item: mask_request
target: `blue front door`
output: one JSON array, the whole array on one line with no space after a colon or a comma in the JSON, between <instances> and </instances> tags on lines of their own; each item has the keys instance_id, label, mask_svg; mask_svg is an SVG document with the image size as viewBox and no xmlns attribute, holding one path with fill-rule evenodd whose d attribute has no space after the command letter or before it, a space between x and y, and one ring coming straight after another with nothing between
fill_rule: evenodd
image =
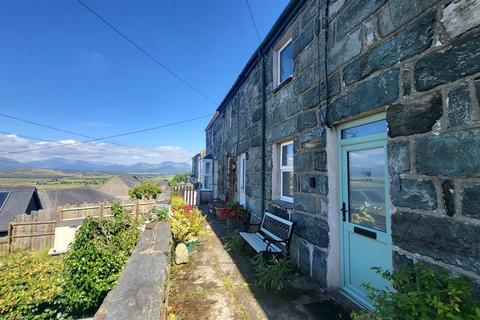
<instances>
[{"instance_id":1,"label":"blue front door","mask_svg":"<svg viewBox=\"0 0 480 320\"><path fill-rule=\"evenodd\" d=\"M366 296L365 288L361 284L368 283L378 288L385 288L389 284L374 272L373 267L380 267L385 270L391 270L392 260L390 224L390 216L388 204L388 175L386 163L386 147L387 127L384 114L380 114L343 125L338 128L340 180L341 234L341 259L343 290L359 302L369 307L373 307Z\"/></svg>"}]
</instances>

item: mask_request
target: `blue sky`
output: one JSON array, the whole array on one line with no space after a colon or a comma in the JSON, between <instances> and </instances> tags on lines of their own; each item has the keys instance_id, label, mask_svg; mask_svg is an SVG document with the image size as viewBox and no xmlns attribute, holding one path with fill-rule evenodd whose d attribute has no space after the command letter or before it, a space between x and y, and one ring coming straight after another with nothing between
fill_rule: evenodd
<instances>
[{"instance_id":1,"label":"blue sky","mask_svg":"<svg viewBox=\"0 0 480 320\"><path fill-rule=\"evenodd\" d=\"M0 53L0 112L97 137L101 137L155 126L212 113L217 106L206 100L174 78L102 23L75 0L5 0L0 2L0 35L2 49ZM168 0L116 1L82 0L88 5L184 79L216 101L220 102L259 43L244 0ZM133 153L138 152L140 160L152 150L182 150L171 154L171 160L186 160L192 153L204 148L204 129L209 119L205 118L194 122L152 132L119 138L114 141L131 146L123 151ZM31 141L14 136L0 135L0 156L11 157L21 161L56 156L117 162L124 161L112 155L119 151L114 145L83 144L39 152L6 155L5 151L20 150L48 143ZM249 0L261 38L265 36L288 2L287 0ZM83 138L18 122L0 117L0 129L4 131L56 141L63 140L66 144ZM89 157L84 154L91 148L112 150L111 156L103 156L94 152ZM163 157L154 157L147 162L162 161ZM138 159L131 157L125 162L133 162Z\"/></svg>"}]
</instances>

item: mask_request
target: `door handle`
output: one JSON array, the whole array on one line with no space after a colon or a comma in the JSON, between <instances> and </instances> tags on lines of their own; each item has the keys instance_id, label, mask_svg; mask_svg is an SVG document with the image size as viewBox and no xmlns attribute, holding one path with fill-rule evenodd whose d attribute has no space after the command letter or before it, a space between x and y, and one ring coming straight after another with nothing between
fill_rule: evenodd
<instances>
[{"instance_id":1,"label":"door handle","mask_svg":"<svg viewBox=\"0 0 480 320\"><path fill-rule=\"evenodd\" d=\"M346 220L346 212L347 214L346 206L345 202L342 202L342 208L341 210L342 214L342 218L345 223Z\"/></svg>"}]
</instances>

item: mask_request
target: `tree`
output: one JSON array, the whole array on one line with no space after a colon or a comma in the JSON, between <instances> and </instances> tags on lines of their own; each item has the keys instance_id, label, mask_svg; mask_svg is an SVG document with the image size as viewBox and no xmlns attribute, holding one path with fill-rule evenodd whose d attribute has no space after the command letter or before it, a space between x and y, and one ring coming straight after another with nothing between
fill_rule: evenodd
<instances>
[{"instance_id":1,"label":"tree","mask_svg":"<svg viewBox=\"0 0 480 320\"><path fill-rule=\"evenodd\" d=\"M175 177L169 182L169 186L173 187L174 186L181 183L186 183L188 178L190 175L189 173L185 173L183 174L179 174L175 175Z\"/></svg>"},{"instance_id":2,"label":"tree","mask_svg":"<svg viewBox=\"0 0 480 320\"><path fill-rule=\"evenodd\" d=\"M159 184L155 182L145 182L140 185L134 188L129 190L129 195L131 199L137 199L152 198L156 199L156 197L162 190L160 184Z\"/></svg>"}]
</instances>

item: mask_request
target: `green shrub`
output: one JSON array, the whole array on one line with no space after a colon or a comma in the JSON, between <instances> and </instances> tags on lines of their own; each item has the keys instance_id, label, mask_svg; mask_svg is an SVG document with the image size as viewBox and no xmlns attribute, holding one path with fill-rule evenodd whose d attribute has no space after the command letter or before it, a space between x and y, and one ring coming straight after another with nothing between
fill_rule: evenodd
<instances>
[{"instance_id":1,"label":"green shrub","mask_svg":"<svg viewBox=\"0 0 480 320\"><path fill-rule=\"evenodd\" d=\"M175 206L173 210L173 214L171 220L171 225L172 233L173 237L176 242L183 242L192 241L196 239L203 228L203 224L205 220L201 212L198 208L194 206L183 205L181 206Z\"/></svg>"},{"instance_id":2,"label":"green shrub","mask_svg":"<svg viewBox=\"0 0 480 320\"><path fill-rule=\"evenodd\" d=\"M257 283L265 289L265 288L269 287L273 289L278 291L284 288L285 284L288 279L292 274L294 269L290 261L290 257L286 255L282 258L278 258L272 255L270 258L265 258L263 254L261 253L254 257L253 261L255 270L258 278Z\"/></svg>"},{"instance_id":3,"label":"green shrub","mask_svg":"<svg viewBox=\"0 0 480 320\"><path fill-rule=\"evenodd\" d=\"M175 175L175 177L169 181L169 186L173 187L177 185L182 183L186 183L188 178L190 175L190 173L185 173L183 174L179 174Z\"/></svg>"},{"instance_id":4,"label":"green shrub","mask_svg":"<svg viewBox=\"0 0 480 320\"><path fill-rule=\"evenodd\" d=\"M153 212L156 218L156 220L160 221L164 221L169 219L170 218L169 214L169 210L166 208L158 208L153 211Z\"/></svg>"},{"instance_id":5,"label":"green shrub","mask_svg":"<svg viewBox=\"0 0 480 320\"><path fill-rule=\"evenodd\" d=\"M129 197L132 199L143 199L147 198L147 199L151 198L156 199L156 196L162 192L162 188L161 188L160 184L159 184L155 182L145 182L140 185L134 188L129 190Z\"/></svg>"},{"instance_id":6,"label":"green shrub","mask_svg":"<svg viewBox=\"0 0 480 320\"><path fill-rule=\"evenodd\" d=\"M379 290L367 284L363 285L367 290L369 299L374 302L376 309L372 311L365 311L353 313L352 318L356 320L415 320L419 319L426 320L480 320L480 308L472 293L472 289L467 279L463 277L457 278L453 277L444 270L434 270L423 264L418 264L406 267L402 270L393 274L388 271L384 271L379 268L374 268L380 276L388 280L396 290Z\"/></svg>"},{"instance_id":7,"label":"green shrub","mask_svg":"<svg viewBox=\"0 0 480 320\"><path fill-rule=\"evenodd\" d=\"M242 250L243 249L244 241L242 237L237 233L234 233L226 237L224 246L227 251L238 252Z\"/></svg>"},{"instance_id":8,"label":"green shrub","mask_svg":"<svg viewBox=\"0 0 480 320\"><path fill-rule=\"evenodd\" d=\"M0 255L0 319L10 320L17 319L62 319L66 318L66 314L61 304L62 263L62 259L58 257L50 257L44 252L40 253L20 252Z\"/></svg>"},{"instance_id":9,"label":"green shrub","mask_svg":"<svg viewBox=\"0 0 480 320\"><path fill-rule=\"evenodd\" d=\"M86 218L84 222L77 232L75 238L65 258L64 275L65 280L63 293L66 301L74 313L80 315L88 315L94 312L101 303L106 295L114 286L128 258L134 249L140 233L133 217L121 209L117 204L112 205L113 219Z\"/></svg>"}]
</instances>

